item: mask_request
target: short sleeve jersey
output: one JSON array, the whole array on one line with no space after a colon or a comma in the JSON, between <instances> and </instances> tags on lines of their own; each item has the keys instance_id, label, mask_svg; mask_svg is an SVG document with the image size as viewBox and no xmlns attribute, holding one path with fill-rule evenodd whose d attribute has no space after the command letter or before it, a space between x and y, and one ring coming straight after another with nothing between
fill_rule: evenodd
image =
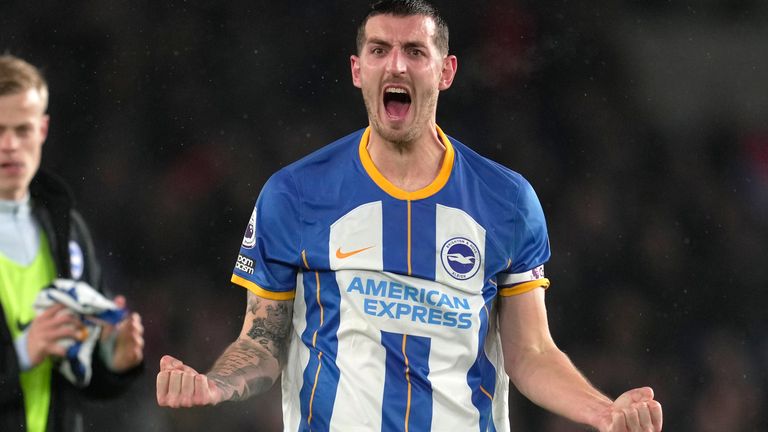
<instances>
[{"instance_id":1,"label":"short sleeve jersey","mask_svg":"<svg viewBox=\"0 0 768 432\"><path fill-rule=\"evenodd\" d=\"M370 129L355 132L278 171L266 183L251 214L231 281L265 298L294 301L293 327L287 363L281 375L285 431L508 430L508 378L504 372L494 304L498 296L516 295L538 287L549 287L542 268L550 255L547 232L541 206L530 184L520 175L475 153L437 128L446 150L438 176L426 187L413 193L397 188L379 173L366 150Z\"/></svg>"}]
</instances>

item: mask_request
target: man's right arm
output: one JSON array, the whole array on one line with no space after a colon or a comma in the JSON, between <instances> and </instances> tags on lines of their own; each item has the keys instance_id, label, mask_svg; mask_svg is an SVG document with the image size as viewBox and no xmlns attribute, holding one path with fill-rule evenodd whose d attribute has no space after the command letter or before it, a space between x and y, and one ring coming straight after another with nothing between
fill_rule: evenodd
<instances>
[{"instance_id":1,"label":"man's right arm","mask_svg":"<svg viewBox=\"0 0 768 432\"><path fill-rule=\"evenodd\" d=\"M160 362L160 371L157 377L157 399L160 406L185 407L216 404L228 400L241 400L267 391L277 379L286 360L292 319L292 300L282 301L271 300L259 297L248 290L248 303L243 325L239 338L227 348L207 374L200 374L179 360L165 355Z\"/></svg>"}]
</instances>

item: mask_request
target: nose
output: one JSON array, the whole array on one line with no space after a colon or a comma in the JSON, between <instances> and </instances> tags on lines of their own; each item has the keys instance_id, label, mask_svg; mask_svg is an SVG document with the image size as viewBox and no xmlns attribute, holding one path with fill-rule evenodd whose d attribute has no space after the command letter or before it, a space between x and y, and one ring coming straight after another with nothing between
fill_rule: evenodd
<instances>
[{"instance_id":1,"label":"nose","mask_svg":"<svg viewBox=\"0 0 768 432\"><path fill-rule=\"evenodd\" d=\"M389 60L387 64L387 71L393 75L397 75L404 74L406 70L406 64L404 56L402 52L397 49L392 49Z\"/></svg>"}]
</instances>

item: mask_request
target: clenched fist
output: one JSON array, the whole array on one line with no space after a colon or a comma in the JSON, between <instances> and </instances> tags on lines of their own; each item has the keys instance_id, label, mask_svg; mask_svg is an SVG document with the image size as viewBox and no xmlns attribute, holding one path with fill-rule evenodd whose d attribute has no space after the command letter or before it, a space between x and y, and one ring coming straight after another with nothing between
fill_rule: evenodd
<instances>
[{"instance_id":1,"label":"clenched fist","mask_svg":"<svg viewBox=\"0 0 768 432\"><path fill-rule=\"evenodd\" d=\"M160 359L160 371L157 376L157 400L159 405L175 408L214 405L220 402L222 398L222 392L214 381L209 380L207 376L198 372L172 356L166 355Z\"/></svg>"}]
</instances>

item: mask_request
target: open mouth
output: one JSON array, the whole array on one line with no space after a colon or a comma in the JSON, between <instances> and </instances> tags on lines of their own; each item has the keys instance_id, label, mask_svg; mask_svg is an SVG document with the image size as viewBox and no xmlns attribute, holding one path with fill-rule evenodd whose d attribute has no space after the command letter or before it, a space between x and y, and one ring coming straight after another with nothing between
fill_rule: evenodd
<instances>
[{"instance_id":1,"label":"open mouth","mask_svg":"<svg viewBox=\"0 0 768 432\"><path fill-rule=\"evenodd\" d=\"M385 110L388 116L393 119L403 119L407 114L411 104L411 98L407 89L399 87L390 87L385 89L383 99Z\"/></svg>"}]
</instances>

